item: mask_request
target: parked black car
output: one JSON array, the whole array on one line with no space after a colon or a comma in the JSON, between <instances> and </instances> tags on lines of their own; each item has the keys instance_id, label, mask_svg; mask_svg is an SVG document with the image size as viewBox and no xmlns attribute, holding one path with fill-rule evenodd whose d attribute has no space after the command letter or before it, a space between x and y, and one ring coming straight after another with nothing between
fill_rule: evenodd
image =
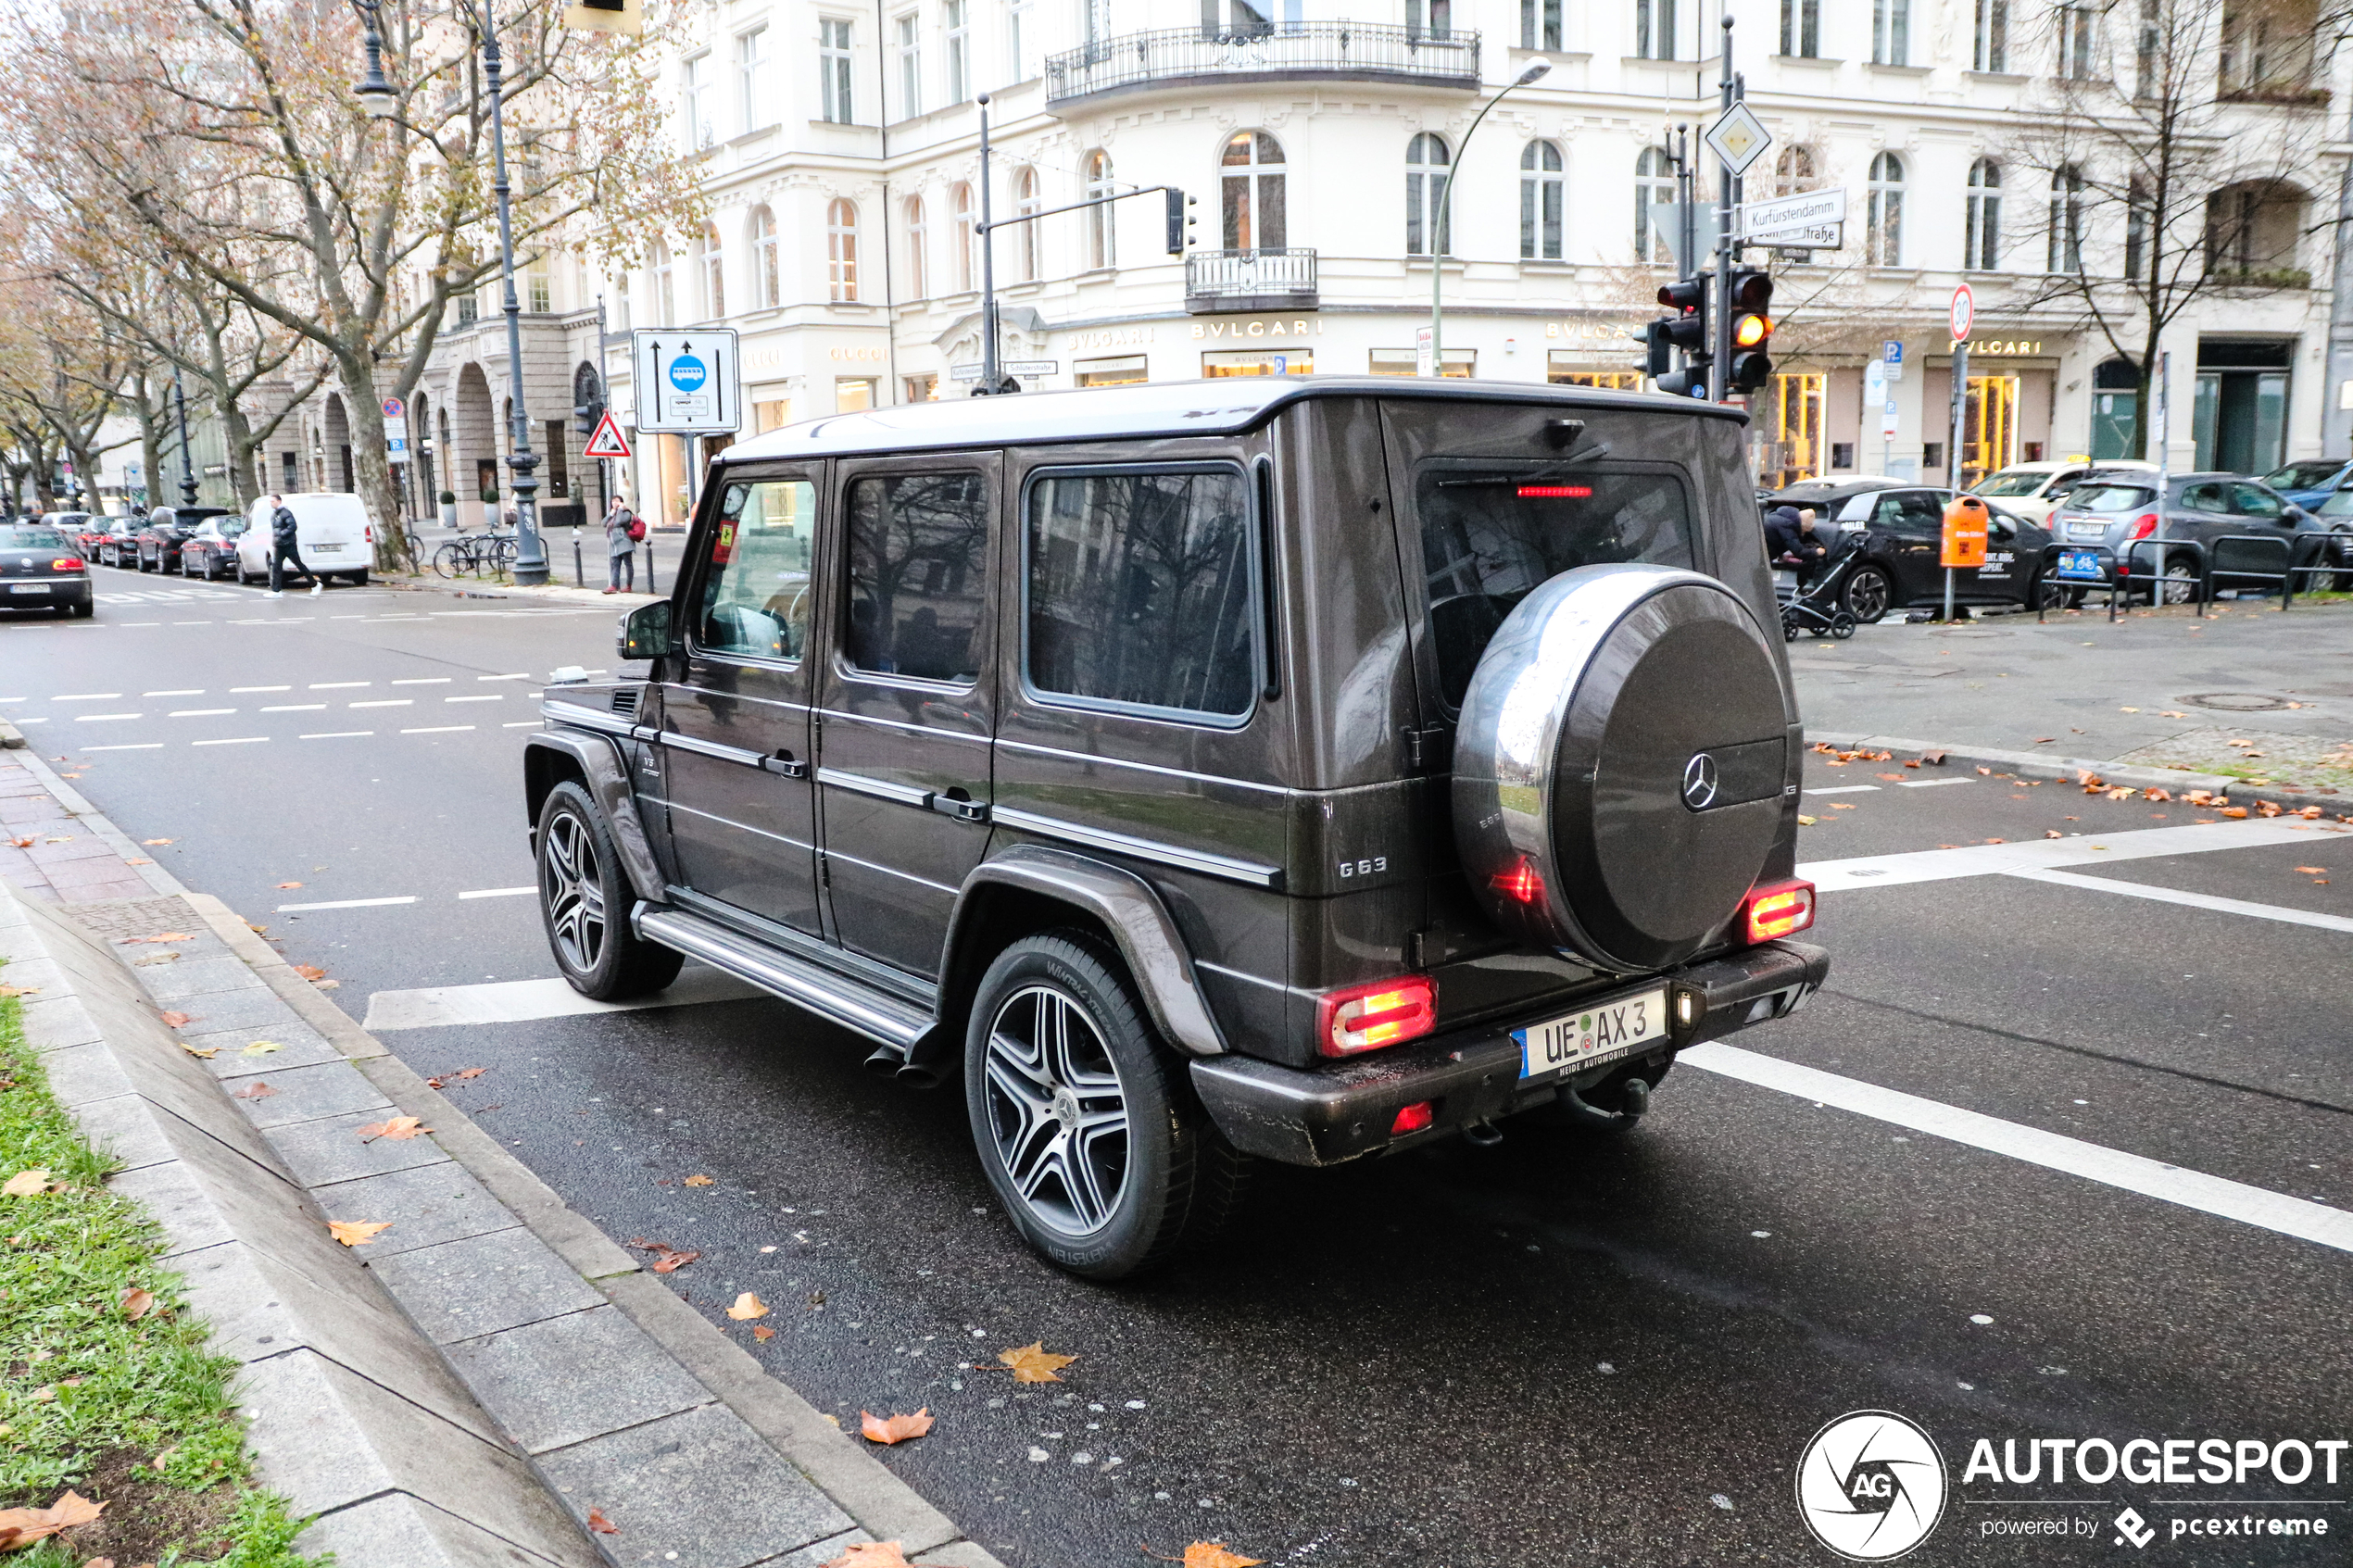
<instances>
[{"instance_id":1,"label":"parked black car","mask_svg":"<svg viewBox=\"0 0 2353 1568\"><path fill-rule=\"evenodd\" d=\"M1254 1159L1323 1166L1462 1133L1482 1143L1523 1111L1598 1131L1632 1126L1682 1048L1793 1011L1826 977L1828 955L1787 938L1811 922L1813 890L1794 874L1801 735L1736 415L1703 403L1567 388L1266 378L959 400L827 418L741 442L713 464L673 595L625 618L620 653L644 675L553 685L522 767L544 918L560 972L598 998L659 991L690 954L876 1041L870 1065L914 1084L960 1083L983 1170L1028 1243L1063 1267L1104 1279L1136 1272L1216 1224Z\"/></svg>"},{"instance_id":2,"label":"parked black car","mask_svg":"<svg viewBox=\"0 0 2353 1568\"><path fill-rule=\"evenodd\" d=\"M1874 623L1893 609L1943 605L1946 576L1941 565L1943 515L1953 493L1942 488L1897 484L1881 479L1809 483L1777 493L1772 503L1816 508L1818 532L1841 531L1855 536L1860 557L1849 568L1843 590L1843 607L1859 623ZM2041 565L2050 535L2044 528L1992 502L1986 564L1955 570L1955 603L1973 607L2011 604L2035 608L2038 599L2056 604L2058 591L2041 581Z\"/></svg>"},{"instance_id":3,"label":"parked black car","mask_svg":"<svg viewBox=\"0 0 2353 1568\"><path fill-rule=\"evenodd\" d=\"M0 523L0 610L47 609L61 616L89 617L94 611L94 602L87 567L66 531L42 522Z\"/></svg>"},{"instance_id":4,"label":"parked black car","mask_svg":"<svg viewBox=\"0 0 2353 1568\"><path fill-rule=\"evenodd\" d=\"M136 565L140 572L180 571L182 546L199 524L209 519L229 515L228 508L210 506L159 506L151 510L145 527L137 534Z\"/></svg>"},{"instance_id":5,"label":"parked black car","mask_svg":"<svg viewBox=\"0 0 2353 1568\"><path fill-rule=\"evenodd\" d=\"M179 554L180 569L183 576L200 577L208 582L226 577L242 581L236 546L250 524L243 514L223 512L199 521L182 539Z\"/></svg>"},{"instance_id":6,"label":"parked black car","mask_svg":"<svg viewBox=\"0 0 2353 1568\"><path fill-rule=\"evenodd\" d=\"M138 547L138 534L145 525L145 519L123 515L105 520L105 532L96 547L94 558L101 564L120 568L133 566Z\"/></svg>"}]
</instances>

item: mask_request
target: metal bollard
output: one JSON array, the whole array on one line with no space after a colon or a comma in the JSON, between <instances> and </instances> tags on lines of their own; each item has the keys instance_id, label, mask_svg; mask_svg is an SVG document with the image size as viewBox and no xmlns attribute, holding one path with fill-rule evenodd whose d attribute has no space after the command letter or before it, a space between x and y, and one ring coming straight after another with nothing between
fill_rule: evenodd
<instances>
[{"instance_id":1,"label":"metal bollard","mask_svg":"<svg viewBox=\"0 0 2353 1568\"><path fill-rule=\"evenodd\" d=\"M572 531L572 541L574 557L576 586L585 587L585 571L583 561L581 539L581 530L576 524Z\"/></svg>"},{"instance_id":2,"label":"metal bollard","mask_svg":"<svg viewBox=\"0 0 2353 1568\"><path fill-rule=\"evenodd\" d=\"M655 544L651 530L649 526L645 543L646 558L646 591L649 596L657 593L654 572Z\"/></svg>"}]
</instances>

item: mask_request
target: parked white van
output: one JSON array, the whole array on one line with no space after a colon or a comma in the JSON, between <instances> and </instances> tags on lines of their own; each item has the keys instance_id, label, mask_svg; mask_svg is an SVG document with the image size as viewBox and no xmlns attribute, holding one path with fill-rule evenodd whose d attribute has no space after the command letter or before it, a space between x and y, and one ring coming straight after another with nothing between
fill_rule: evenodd
<instances>
[{"instance_id":1,"label":"parked white van","mask_svg":"<svg viewBox=\"0 0 2353 1568\"><path fill-rule=\"evenodd\" d=\"M372 532L361 497L349 493L295 493L282 497L297 521L296 552L306 570L322 578L333 575L364 585L372 559ZM271 549L273 501L265 495L249 508L249 527L236 544L236 574L240 582L267 578Z\"/></svg>"}]
</instances>

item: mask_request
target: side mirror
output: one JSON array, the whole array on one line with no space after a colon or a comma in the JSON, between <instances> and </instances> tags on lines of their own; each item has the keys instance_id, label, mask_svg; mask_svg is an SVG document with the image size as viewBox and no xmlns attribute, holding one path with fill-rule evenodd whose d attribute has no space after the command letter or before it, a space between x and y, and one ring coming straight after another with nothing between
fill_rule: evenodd
<instances>
[{"instance_id":1,"label":"side mirror","mask_svg":"<svg viewBox=\"0 0 2353 1568\"><path fill-rule=\"evenodd\" d=\"M649 659L663 657L677 651L670 600L661 600L632 609L622 619L617 642L617 655L623 659Z\"/></svg>"}]
</instances>

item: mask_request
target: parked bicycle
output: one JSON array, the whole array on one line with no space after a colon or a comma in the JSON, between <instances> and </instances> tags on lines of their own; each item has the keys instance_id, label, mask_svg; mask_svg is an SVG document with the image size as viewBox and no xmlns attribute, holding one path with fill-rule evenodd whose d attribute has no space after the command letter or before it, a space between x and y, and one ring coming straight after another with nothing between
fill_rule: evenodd
<instances>
[{"instance_id":1,"label":"parked bicycle","mask_svg":"<svg viewBox=\"0 0 2353 1568\"><path fill-rule=\"evenodd\" d=\"M441 545L433 555L433 566L437 574L447 579L463 575L480 576L487 574L502 580L510 576L518 550L516 534L491 533L478 535L460 535Z\"/></svg>"}]
</instances>

